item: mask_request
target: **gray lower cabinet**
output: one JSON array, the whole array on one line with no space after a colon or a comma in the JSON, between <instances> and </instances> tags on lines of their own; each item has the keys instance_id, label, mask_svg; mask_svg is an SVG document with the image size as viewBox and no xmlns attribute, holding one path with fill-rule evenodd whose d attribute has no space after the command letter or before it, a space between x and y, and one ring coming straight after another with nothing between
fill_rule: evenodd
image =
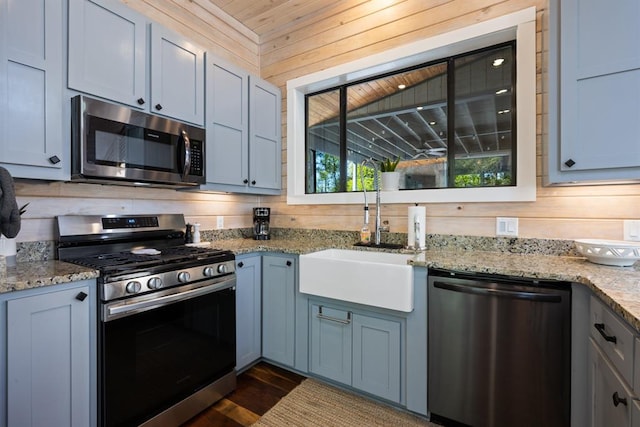
<instances>
[{"instance_id":1,"label":"gray lower cabinet","mask_svg":"<svg viewBox=\"0 0 640 427\"><path fill-rule=\"evenodd\" d=\"M310 303L310 356L309 371L320 376L342 383L352 385L352 344L353 338L352 313L346 310L319 304Z\"/></svg>"},{"instance_id":2,"label":"gray lower cabinet","mask_svg":"<svg viewBox=\"0 0 640 427\"><path fill-rule=\"evenodd\" d=\"M220 190L241 193L266 194L280 194L281 186L281 94L278 88L238 67L212 55L208 55L207 62L206 128L207 132L207 185L201 186L201 190Z\"/></svg>"},{"instance_id":3,"label":"gray lower cabinet","mask_svg":"<svg viewBox=\"0 0 640 427\"><path fill-rule=\"evenodd\" d=\"M65 173L64 165L70 165L67 150L63 148L63 65L62 61L66 36L63 24L65 3L61 0L22 0L18 1L0 0L0 26L2 33L0 40L0 163L15 177L41 179L68 179L68 166Z\"/></svg>"},{"instance_id":4,"label":"gray lower cabinet","mask_svg":"<svg viewBox=\"0 0 640 427\"><path fill-rule=\"evenodd\" d=\"M6 425L30 427L44 426L73 427L96 426L95 397L95 332L96 326L95 281L85 281L66 285L51 286L39 292L27 291L17 292L4 300L0 312L6 311L7 327L0 335L6 347L6 395Z\"/></svg>"},{"instance_id":5,"label":"gray lower cabinet","mask_svg":"<svg viewBox=\"0 0 640 427\"><path fill-rule=\"evenodd\" d=\"M592 414L592 427L599 427L615 426L619 427L631 427L632 411L634 404L634 395L613 367L609 361L600 350L593 340L590 341L590 377L592 384L591 402Z\"/></svg>"},{"instance_id":6,"label":"gray lower cabinet","mask_svg":"<svg viewBox=\"0 0 640 427\"><path fill-rule=\"evenodd\" d=\"M621 0L613 2L604 2L585 0L550 0L549 5L550 35L549 58L549 127L548 150L548 183L559 183L638 179L640 175L640 152L637 148L637 136L640 132L639 110L640 62L637 45L639 37L640 3L636 0ZM603 30L602 22L616 23Z\"/></svg>"},{"instance_id":7,"label":"gray lower cabinet","mask_svg":"<svg viewBox=\"0 0 640 427\"><path fill-rule=\"evenodd\" d=\"M236 264L236 370L241 371L246 368L261 357L261 319L262 315L261 304L261 288L262 284L261 269L261 255L250 255L237 257Z\"/></svg>"},{"instance_id":8,"label":"gray lower cabinet","mask_svg":"<svg viewBox=\"0 0 640 427\"><path fill-rule=\"evenodd\" d=\"M596 296L591 296L589 324L590 328L589 345L589 373L588 377L590 394L591 426L596 427L620 426L629 427L640 423L636 406L638 387L636 380L640 368L637 354L640 350L637 346L638 340L636 333L623 319L607 307Z\"/></svg>"},{"instance_id":9,"label":"gray lower cabinet","mask_svg":"<svg viewBox=\"0 0 640 427\"><path fill-rule=\"evenodd\" d=\"M396 403L401 403L402 354L401 339L404 323L403 319L378 314L347 305L336 305L310 300L310 337L309 341L310 353L310 372Z\"/></svg>"},{"instance_id":10,"label":"gray lower cabinet","mask_svg":"<svg viewBox=\"0 0 640 427\"><path fill-rule=\"evenodd\" d=\"M264 358L285 366L294 367L295 357L296 295L297 257L290 255L277 255L263 255L262 260L262 354Z\"/></svg>"}]
</instances>

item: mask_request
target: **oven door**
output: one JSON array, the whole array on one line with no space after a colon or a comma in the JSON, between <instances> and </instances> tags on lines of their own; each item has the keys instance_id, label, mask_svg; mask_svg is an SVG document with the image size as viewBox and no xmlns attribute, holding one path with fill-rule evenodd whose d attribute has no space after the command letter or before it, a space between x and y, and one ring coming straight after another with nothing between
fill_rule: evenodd
<instances>
[{"instance_id":1,"label":"oven door","mask_svg":"<svg viewBox=\"0 0 640 427\"><path fill-rule=\"evenodd\" d=\"M103 426L129 426L138 425L167 409L234 370L235 362L235 275L209 282L207 286L195 287L191 285L164 291L168 293L153 301L130 299L123 303L105 305L99 333L99 363L100 419ZM110 317L106 315L110 312L115 314Z\"/></svg>"}]
</instances>

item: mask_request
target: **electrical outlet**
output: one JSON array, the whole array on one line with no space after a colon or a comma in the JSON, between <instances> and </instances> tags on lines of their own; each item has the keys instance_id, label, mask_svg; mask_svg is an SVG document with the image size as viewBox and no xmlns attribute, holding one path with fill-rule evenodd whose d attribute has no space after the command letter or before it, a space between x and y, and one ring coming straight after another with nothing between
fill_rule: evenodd
<instances>
[{"instance_id":1,"label":"electrical outlet","mask_svg":"<svg viewBox=\"0 0 640 427\"><path fill-rule=\"evenodd\" d=\"M224 227L224 216L217 216L217 229L223 229Z\"/></svg>"},{"instance_id":2,"label":"electrical outlet","mask_svg":"<svg viewBox=\"0 0 640 427\"><path fill-rule=\"evenodd\" d=\"M640 220L624 220L623 225L624 223L624 232L623 236L624 240L631 241L640 241Z\"/></svg>"},{"instance_id":3,"label":"electrical outlet","mask_svg":"<svg viewBox=\"0 0 640 427\"><path fill-rule=\"evenodd\" d=\"M496 236L503 236L518 237L518 218L504 217L496 217Z\"/></svg>"}]
</instances>

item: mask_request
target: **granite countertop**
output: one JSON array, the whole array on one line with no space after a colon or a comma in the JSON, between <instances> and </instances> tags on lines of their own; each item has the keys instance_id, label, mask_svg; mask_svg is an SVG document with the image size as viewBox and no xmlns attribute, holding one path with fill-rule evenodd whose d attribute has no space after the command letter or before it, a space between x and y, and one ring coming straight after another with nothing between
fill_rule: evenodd
<instances>
[{"instance_id":1,"label":"granite countertop","mask_svg":"<svg viewBox=\"0 0 640 427\"><path fill-rule=\"evenodd\" d=\"M52 285L97 278L99 275L98 271L75 265L64 262L51 261L37 261L17 263L15 267L8 267L5 272L0 272L0 294Z\"/></svg>"},{"instance_id":2,"label":"granite countertop","mask_svg":"<svg viewBox=\"0 0 640 427\"><path fill-rule=\"evenodd\" d=\"M636 263L635 267L616 267L593 264L582 257L549 255L525 254L475 250L455 250L439 248L418 252L402 250L394 252L417 253L410 263L415 266L460 271L573 282L587 286L606 304L626 320L640 333L640 264ZM238 254L264 251L302 254L332 248L355 249L350 241L337 243L334 238L297 239L258 241L247 239L238 239L220 240L213 242L214 246L231 250Z\"/></svg>"},{"instance_id":3,"label":"granite countertop","mask_svg":"<svg viewBox=\"0 0 640 427\"><path fill-rule=\"evenodd\" d=\"M640 333L640 264L636 263L635 267L612 267L593 264L581 257L567 256L511 253L494 251L453 249L439 247L419 252L402 250L393 252L413 253L417 255L409 262L414 266L460 271L566 281L582 284L588 287L604 302L625 319ZM277 252L295 254L303 254L331 248L344 248L353 249L353 236L321 235L300 234L263 241L257 241L250 238L233 238L213 239L211 246L232 251L237 255L259 252ZM98 271L58 261L34 261L21 263L14 268L8 268L5 276L0 275L0 294L8 292L94 278L98 277Z\"/></svg>"}]
</instances>

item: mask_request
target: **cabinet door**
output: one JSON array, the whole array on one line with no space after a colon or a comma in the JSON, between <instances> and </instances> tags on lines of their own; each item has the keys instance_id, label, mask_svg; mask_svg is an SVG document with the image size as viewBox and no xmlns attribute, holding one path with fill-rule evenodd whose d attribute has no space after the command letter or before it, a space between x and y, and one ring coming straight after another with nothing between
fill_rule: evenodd
<instances>
[{"instance_id":1,"label":"cabinet door","mask_svg":"<svg viewBox=\"0 0 640 427\"><path fill-rule=\"evenodd\" d=\"M395 402L400 402L401 354L401 322L358 314L353 314L353 387Z\"/></svg>"},{"instance_id":2,"label":"cabinet door","mask_svg":"<svg viewBox=\"0 0 640 427\"><path fill-rule=\"evenodd\" d=\"M295 328L295 279L296 273L295 258L269 255L264 255L263 260L263 266L262 335L263 339L262 343L263 357L288 366L293 366L294 362Z\"/></svg>"},{"instance_id":3,"label":"cabinet door","mask_svg":"<svg viewBox=\"0 0 640 427\"><path fill-rule=\"evenodd\" d=\"M7 365L8 371L7 384L8 426L72 426L79 427L92 425L90 413L90 302L86 297L90 292L88 286L16 299L7 302Z\"/></svg>"},{"instance_id":4,"label":"cabinet door","mask_svg":"<svg viewBox=\"0 0 640 427\"><path fill-rule=\"evenodd\" d=\"M241 188L247 186L249 181L248 158L248 72L211 56L207 56L207 121L206 125L207 139L207 159L206 168L207 182L211 183L237 186Z\"/></svg>"},{"instance_id":5,"label":"cabinet door","mask_svg":"<svg viewBox=\"0 0 640 427\"><path fill-rule=\"evenodd\" d=\"M590 339L590 368L591 386L592 427L607 427L611 426L626 427L630 426L633 401L631 392L592 339Z\"/></svg>"},{"instance_id":6,"label":"cabinet door","mask_svg":"<svg viewBox=\"0 0 640 427\"><path fill-rule=\"evenodd\" d=\"M203 126L204 122L204 50L198 47L162 26L155 24L151 24L151 112Z\"/></svg>"},{"instance_id":7,"label":"cabinet door","mask_svg":"<svg viewBox=\"0 0 640 427\"><path fill-rule=\"evenodd\" d=\"M250 109L249 120L249 162L250 185L254 187L277 190L281 189L281 170L282 160L281 137L281 96L280 89L264 81L251 76L249 100Z\"/></svg>"},{"instance_id":8,"label":"cabinet door","mask_svg":"<svg viewBox=\"0 0 640 427\"><path fill-rule=\"evenodd\" d=\"M633 401L632 412L632 419L631 426L634 427L640 427L640 403L636 400Z\"/></svg>"},{"instance_id":9,"label":"cabinet door","mask_svg":"<svg viewBox=\"0 0 640 427\"><path fill-rule=\"evenodd\" d=\"M146 107L146 77L147 73L146 58L147 45L146 38L146 18L116 1L100 0L69 0L69 25L68 84L69 88L140 108Z\"/></svg>"},{"instance_id":10,"label":"cabinet door","mask_svg":"<svg viewBox=\"0 0 640 427\"><path fill-rule=\"evenodd\" d=\"M26 0L18 1L0 0L0 26L2 33L0 40L0 160L10 171L14 177L49 179L65 179L62 168L63 162L68 162L67 150L63 150L63 137L62 64L64 40L63 23L63 2L59 0Z\"/></svg>"},{"instance_id":11,"label":"cabinet door","mask_svg":"<svg viewBox=\"0 0 640 427\"><path fill-rule=\"evenodd\" d=\"M312 303L310 313L311 336L309 341L310 349L310 371L322 376L351 386L352 360L352 336L351 313L347 311Z\"/></svg>"},{"instance_id":12,"label":"cabinet door","mask_svg":"<svg viewBox=\"0 0 640 427\"><path fill-rule=\"evenodd\" d=\"M559 167L562 171L594 171L600 174L624 168L635 168L635 173L630 169L628 178L637 178L640 165L640 153L637 136L640 132L640 50L637 42L640 38L640 3L636 0L623 0L612 2L604 2L585 0L564 0L559 4L560 16L559 31L560 57L560 144ZM602 27L607 22L615 24Z\"/></svg>"},{"instance_id":13,"label":"cabinet door","mask_svg":"<svg viewBox=\"0 0 640 427\"><path fill-rule=\"evenodd\" d=\"M261 357L261 256L240 257L236 260L236 369L241 370Z\"/></svg>"}]
</instances>

